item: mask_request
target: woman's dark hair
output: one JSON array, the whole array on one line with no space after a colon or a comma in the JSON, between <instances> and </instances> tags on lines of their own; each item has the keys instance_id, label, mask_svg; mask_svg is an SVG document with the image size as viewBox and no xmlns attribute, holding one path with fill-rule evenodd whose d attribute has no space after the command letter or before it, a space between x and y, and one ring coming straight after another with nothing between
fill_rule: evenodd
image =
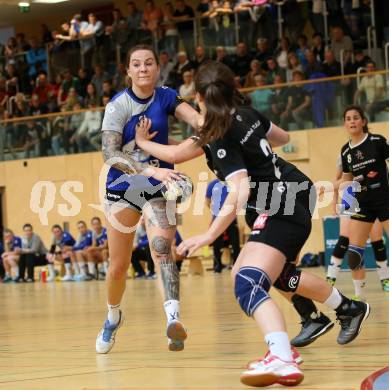
<instances>
[{"instance_id":1,"label":"woman's dark hair","mask_svg":"<svg viewBox=\"0 0 389 390\"><path fill-rule=\"evenodd\" d=\"M63 230L61 226L57 224L55 224L52 226L52 230L57 229L59 229L61 232Z\"/></svg>"},{"instance_id":2,"label":"woman's dark hair","mask_svg":"<svg viewBox=\"0 0 389 390\"><path fill-rule=\"evenodd\" d=\"M146 50L152 52L152 53L157 64L158 65L159 65L159 61L158 56L155 50L152 46L145 44L138 44L130 49L127 53L127 57L126 66L128 69L131 58L131 57L134 53L135 52L141 50Z\"/></svg>"},{"instance_id":3,"label":"woman's dark hair","mask_svg":"<svg viewBox=\"0 0 389 390\"><path fill-rule=\"evenodd\" d=\"M351 105L353 106L348 106L344 111L343 115L343 119L344 121L348 112L354 110L358 112L362 119L366 121L365 125L363 127L363 131L364 133L368 133L369 132L368 125L368 119L365 114L363 109L359 106L355 105Z\"/></svg>"},{"instance_id":4,"label":"woman's dark hair","mask_svg":"<svg viewBox=\"0 0 389 390\"><path fill-rule=\"evenodd\" d=\"M93 217L91 220L92 224L94 221L100 222L98 223L101 223L101 219L100 218L96 216L97 217Z\"/></svg>"},{"instance_id":5,"label":"woman's dark hair","mask_svg":"<svg viewBox=\"0 0 389 390\"><path fill-rule=\"evenodd\" d=\"M238 96L234 81L234 75L230 69L222 63L213 61L209 61L199 68L194 80L196 92L200 94L206 106L206 112L203 125L199 132L200 137L199 141L200 145L204 145L212 141L222 138L230 126L232 120L231 111L241 104L237 97Z\"/></svg>"},{"instance_id":6,"label":"woman's dark hair","mask_svg":"<svg viewBox=\"0 0 389 390\"><path fill-rule=\"evenodd\" d=\"M31 224L29 223L27 223L23 225L23 230L26 228L30 228L32 231L33 228Z\"/></svg>"}]
</instances>

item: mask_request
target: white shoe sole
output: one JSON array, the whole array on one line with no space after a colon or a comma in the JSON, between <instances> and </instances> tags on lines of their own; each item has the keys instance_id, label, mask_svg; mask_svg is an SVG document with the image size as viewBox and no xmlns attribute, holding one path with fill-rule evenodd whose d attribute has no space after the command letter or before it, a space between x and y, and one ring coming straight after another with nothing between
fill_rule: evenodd
<instances>
[{"instance_id":1,"label":"white shoe sole","mask_svg":"<svg viewBox=\"0 0 389 390\"><path fill-rule=\"evenodd\" d=\"M169 342L168 346L170 351L182 351L184 348L184 341L185 341L187 337L187 333L182 323L178 321L172 321L168 324L167 331L167 337L169 338Z\"/></svg>"},{"instance_id":2,"label":"white shoe sole","mask_svg":"<svg viewBox=\"0 0 389 390\"><path fill-rule=\"evenodd\" d=\"M112 344L110 345L108 350L104 351L98 351L97 340L96 343L96 353L101 354L105 354L109 353L112 349L115 343L115 341L116 335L118 331L122 325L124 321L124 317L122 313L121 318L121 320L120 321L113 337ZM99 332L98 338L101 336L99 335L103 333L103 330Z\"/></svg>"},{"instance_id":3,"label":"white shoe sole","mask_svg":"<svg viewBox=\"0 0 389 390\"><path fill-rule=\"evenodd\" d=\"M273 373L250 373L250 371L245 371L247 372L243 372L240 378L241 382L242 383L248 386L257 387L264 387L269 386L275 384L280 384L286 386L296 386L302 382L305 376L301 373L298 373L287 375L281 377Z\"/></svg>"}]
</instances>

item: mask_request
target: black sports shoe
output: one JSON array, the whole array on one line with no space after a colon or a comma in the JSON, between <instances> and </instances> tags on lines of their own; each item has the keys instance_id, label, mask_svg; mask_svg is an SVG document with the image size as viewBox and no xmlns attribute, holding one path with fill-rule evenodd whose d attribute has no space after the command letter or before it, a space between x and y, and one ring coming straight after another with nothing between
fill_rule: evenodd
<instances>
[{"instance_id":1,"label":"black sports shoe","mask_svg":"<svg viewBox=\"0 0 389 390\"><path fill-rule=\"evenodd\" d=\"M341 328L337 340L338 344L343 345L349 343L355 339L358 335L361 329L363 323L365 319L369 316L370 312L370 305L366 303L360 301L348 300L341 304L341 305L336 311L337 315L337 319L340 324Z\"/></svg>"},{"instance_id":2,"label":"black sports shoe","mask_svg":"<svg viewBox=\"0 0 389 390\"><path fill-rule=\"evenodd\" d=\"M319 337L323 335L333 328L334 324L330 319L321 312L312 313L310 317L302 320L302 328L300 332L296 337L291 340L291 345L295 347L303 347L309 345Z\"/></svg>"}]
</instances>

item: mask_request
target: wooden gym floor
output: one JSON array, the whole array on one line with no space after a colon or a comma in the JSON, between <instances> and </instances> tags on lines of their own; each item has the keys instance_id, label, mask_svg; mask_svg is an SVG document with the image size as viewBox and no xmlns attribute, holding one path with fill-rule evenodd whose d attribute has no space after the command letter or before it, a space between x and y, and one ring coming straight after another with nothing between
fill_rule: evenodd
<instances>
[{"instance_id":1,"label":"wooden gym floor","mask_svg":"<svg viewBox=\"0 0 389 390\"><path fill-rule=\"evenodd\" d=\"M206 272L204 277L194 276L182 276L182 318L190 333L184 352L168 352L166 339L164 335L165 322L156 282L147 280L129 280L123 307L126 319L118 334L116 345L109 355L96 355L94 348L95 338L104 320L106 311L104 282L7 285L0 284L0 389L52 390L95 389L103 390L146 389L242 389L247 388L239 383L239 374L247 361L261 354L265 349L262 338L253 321L243 316L234 299L228 272L216 276L210 272ZM372 313L358 339L349 345L341 347L336 342L338 326L311 346L300 350L305 360L304 366L305 380L299 389L312 390L357 390L365 377L389 364L389 293L380 292L376 272L369 272L368 299L372 306ZM290 335L295 335L299 328L298 317L288 303L274 293L286 316ZM338 285L348 294L353 293L348 273L342 273ZM323 275L323 269L313 271ZM270 388L285 388L279 385Z\"/></svg>"}]
</instances>

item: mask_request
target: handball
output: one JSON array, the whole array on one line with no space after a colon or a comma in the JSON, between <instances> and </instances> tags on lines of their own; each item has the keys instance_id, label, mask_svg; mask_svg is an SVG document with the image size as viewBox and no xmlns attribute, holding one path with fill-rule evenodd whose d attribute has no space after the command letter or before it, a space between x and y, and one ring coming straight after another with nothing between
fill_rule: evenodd
<instances>
[{"instance_id":1,"label":"handball","mask_svg":"<svg viewBox=\"0 0 389 390\"><path fill-rule=\"evenodd\" d=\"M190 178L186 175L180 173L177 175L181 178L178 180L174 180L164 185L161 189L162 194L167 201L174 201L177 203L181 203L189 199L193 192L193 184Z\"/></svg>"}]
</instances>

